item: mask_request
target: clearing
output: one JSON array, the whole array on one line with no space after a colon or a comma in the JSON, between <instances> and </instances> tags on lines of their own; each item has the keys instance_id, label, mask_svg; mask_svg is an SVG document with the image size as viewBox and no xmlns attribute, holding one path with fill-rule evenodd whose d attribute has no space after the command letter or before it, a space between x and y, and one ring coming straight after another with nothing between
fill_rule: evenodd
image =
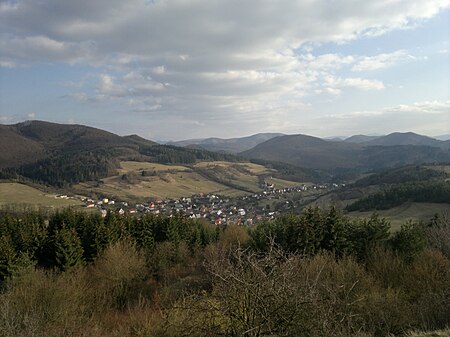
<instances>
[{"instance_id":1,"label":"clearing","mask_svg":"<svg viewBox=\"0 0 450 337\"><path fill-rule=\"evenodd\" d=\"M62 199L53 194L49 194L32 187L18 183L0 183L0 206L9 205L29 205L48 208L59 208L71 206L77 206L82 204L81 201L74 199Z\"/></svg>"}]
</instances>

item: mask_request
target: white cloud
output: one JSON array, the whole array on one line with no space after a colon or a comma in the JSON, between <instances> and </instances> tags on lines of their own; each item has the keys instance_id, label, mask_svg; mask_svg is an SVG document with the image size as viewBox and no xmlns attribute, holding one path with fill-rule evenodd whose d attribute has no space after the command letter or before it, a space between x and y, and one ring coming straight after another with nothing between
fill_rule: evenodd
<instances>
[{"instance_id":1,"label":"white cloud","mask_svg":"<svg viewBox=\"0 0 450 337\"><path fill-rule=\"evenodd\" d=\"M359 71L357 72L365 71L369 71L381 69L389 67L399 62L407 60L415 59L415 57L409 54L404 50L399 50L392 53L385 53L369 57L365 57L354 65L352 68L353 71Z\"/></svg>"},{"instance_id":2,"label":"white cloud","mask_svg":"<svg viewBox=\"0 0 450 337\"><path fill-rule=\"evenodd\" d=\"M450 0L398 0L356 1L352 0L329 1L283 0L213 1L159 0L150 2L141 0L82 0L72 1L50 0L19 0L12 2L2 2L0 8L0 66L32 65L39 62L52 63L57 62L95 66L97 70L96 86L88 83L67 96L84 103L112 101L127 107L132 111L147 112L153 116L158 112L167 120L183 116L210 125L218 121L226 122L235 117L241 125L280 126L282 117L290 116L306 109L304 98L317 92L333 96L344 95L348 89L381 90L385 87L381 79L348 76L337 72L346 69L363 72L388 67L409 58L408 52L403 50L371 56L345 55L330 52L313 56L313 47L326 42L344 43L358 38L386 33L394 29L410 27L435 15L450 4Z\"/></svg>"},{"instance_id":3,"label":"white cloud","mask_svg":"<svg viewBox=\"0 0 450 337\"><path fill-rule=\"evenodd\" d=\"M341 78L328 75L325 79L324 85L330 88L343 88L347 87L352 88L363 90L381 90L385 88L384 83L378 80L374 80L359 78Z\"/></svg>"},{"instance_id":4,"label":"white cloud","mask_svg":"<svg viewBox=\"0 0 450 337\"><path fill-rule=\"evenodd\" d=\"M389 133L398 131L402 132L411 131L426 135L445 134L450 132L450 100L445 101L426 101L409 104L403 104L378 110L357 111L349 113L329 115L316 119L310 121L310 125L318 129L326 120L326 126L343 135L362 134L372 134Z\"/></svg>"}]
</instances>

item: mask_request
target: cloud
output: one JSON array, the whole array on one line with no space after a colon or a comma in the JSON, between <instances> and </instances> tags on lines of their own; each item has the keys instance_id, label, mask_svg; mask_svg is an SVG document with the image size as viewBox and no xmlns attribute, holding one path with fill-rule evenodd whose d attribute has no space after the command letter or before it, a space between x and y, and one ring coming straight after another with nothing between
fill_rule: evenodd
<instances>
[{"instance_id":1,"label":"cloud","mask_svg":"<svg viewBox=\"0 0 450 337\"><path fill-rule=\"evenodd\" d=\"M390 53L385 53L374 56L369 57L365 57L354 65L352 68L353 71L361 72L362 71L369 71L387 68L399 62L402 62L408 60L415 59L415 57L409 54L404 50L400 50Z\"/></svg>"},{"instance_id":2,"label":"cloud","mask_svg":"<svg viewBox=\"0 0 450 337\"><path fill-rule=\"evenodd\" d=\"M153 118L158 114L166 122L183 117L189 120L197 120L209 127L218 122L250 128L258 121L259 126L278 127L282 118L295 119L299 111L308 111L305 98L316 93L333 96L344 95L350 89L381 91L385 86L381 79L365 78L361 72L388 67L409 58L408 52L403 50L371 56L328 53L313 55L314 47L322 43L345 43L359 38L383 34L395 29L411 27L434 16L450 4L450 0L392 0L362 1L355 4L354 0L329 1L283 0L214 1L198 0L157 0L153 1L135 0L82 0L72 1L50 0L0 1L0 66L14 67L39 63L64 63L95 67L94 84L90 81L65 96L87 104L111 102L126 112L146 113ZM337 72L350 68L361 73L357 77Z\"/></svg>"},{"instance_id":3,"label":"cloud","mask_svg":"<svg viewBox=\"0 0 450 337\"><path fill-rule=\"evenodd\" d=\"M385 88L383 82L376 80L367 79L359 78L342 78L331 76L326 76L324 85L330 88L334 89L341 88L345 88L345 87L358 89L365 90L381 90Z\"/></svg>"},{"instance_id":4,"label":"cloud","mask_svg":"<svg viewBox=\"0 0 450 337\"><path fill-rule=\"evenodd\" d=\"M343 135L362 134L360 133L371 134L389 133L399 131L413 131L422 134L431 135L448 133L450 124L450 100L445 101L428 101L418 102L411 104L401 104L396 106L388 107L379 110L357 111L349 113L329 115L309 121L311 127L320 130L320 126L324 123L330 128Z\"/></svg>"}]
</instances>

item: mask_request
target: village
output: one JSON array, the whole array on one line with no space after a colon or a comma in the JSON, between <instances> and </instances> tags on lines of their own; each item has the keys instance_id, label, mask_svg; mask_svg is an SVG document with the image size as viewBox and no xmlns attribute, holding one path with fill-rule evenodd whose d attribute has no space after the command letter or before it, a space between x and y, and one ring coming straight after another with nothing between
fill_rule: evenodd
<instances>
[{"instance_id":1,"label":"village","mask_svg":"<svg viewBox=\"0 0 450 337\"><path fill-rule=\"evenodd\" d=\"M198 194L187 197L151 200L132 204L126 201L117 201L106 197L99 200L95 200L91 198L83 198L85 208L98 209L104 218L110 212L115 212L120 215L149 213L154 215L169 216L180 214L195 219L203 219L215 225L227 225L231 224L242 225L252 225L255 221L270 220L283 213L295 213L300 211L299 206L302 202L314 199L330 190L346 186L334 184L307 185L303 184L293 187L275 188L274 184L263 184L261 193L255 193L237 197L232 197L215 194Z\"/></svg>"}]
</instances>

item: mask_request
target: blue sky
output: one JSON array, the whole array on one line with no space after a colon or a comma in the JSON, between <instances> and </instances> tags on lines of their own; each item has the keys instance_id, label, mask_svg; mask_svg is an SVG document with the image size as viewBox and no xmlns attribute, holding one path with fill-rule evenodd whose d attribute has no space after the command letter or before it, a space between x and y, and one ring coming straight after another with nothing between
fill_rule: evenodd
<instances>
[{"instance_id":1,"label":"blue sky","mask_svg":"<svg viewBox=\"0 0 450 337\"><path fill-rule=\"evenodd\" d=\"M432 136L450 133L450 0L379 0L371 2L354 0L257 0L235 1L176 0L142 1L96 0L65 1L57 0L0 1L0 123L9 124L31 119L91 125L124 135L135 133L150 139L173 140L214 136L228 138L262 132L302 133L319 136L348 136L354 134L384 134L396 131L411 131Z\"/></svg>"}]
</instances>

